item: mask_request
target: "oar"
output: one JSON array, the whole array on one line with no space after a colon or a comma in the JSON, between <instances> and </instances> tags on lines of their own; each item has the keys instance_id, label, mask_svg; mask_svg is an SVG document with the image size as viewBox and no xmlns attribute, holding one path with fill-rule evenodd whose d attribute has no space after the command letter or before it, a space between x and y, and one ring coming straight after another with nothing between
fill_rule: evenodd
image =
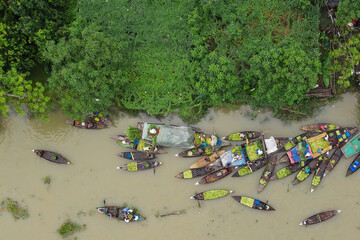
<instances>
[{"instance_id":1,"label":"oar","mask_svg":"<svg viewBox=\"0 0 360 240\"><path fill-rule=\"evenodd\" d=\"M201 209L201 207L199 199L197 199L199 209L200 207ZM197 194L197 190L194 194L195 196Z\"/></svg>"}]
</instances>

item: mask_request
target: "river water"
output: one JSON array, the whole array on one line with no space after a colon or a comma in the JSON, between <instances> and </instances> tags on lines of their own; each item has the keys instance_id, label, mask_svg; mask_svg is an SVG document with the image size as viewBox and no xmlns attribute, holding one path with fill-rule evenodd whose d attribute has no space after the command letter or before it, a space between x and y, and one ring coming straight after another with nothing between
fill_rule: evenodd
<instances>
[{"instance_id":1,"label":"river water","mask_svg":"<svg viewBox=\"0 0 360 240\"><path fill-rule=\"evenodd\" d=\"M21 239L33 240L44 239L62 239L56 231L65 220L70 219L80 224L86 224L86 229L74 235L68 239L76 237L80 240L113 239L123 239L128 237L132 239L231 239L302 239L360 239L360 186L360 171L346 178L346 171L352 160L343 158L334 170L324 178L317 190L310 194L311 177L297 186L292 186L291 182L294 176L271 182L262 193L257 194L257 185L263 169L242 178L228 177L212 184L197 186L193 185L200 179L184 180L173 177L178 173L188 168L195 159L184 159L173 156L180 151L176 149L168 149L168 154L159 155L158 159L165 164L156 169L155 175L152 170L134 173L117 170L117 166L125 164L127 160L118 158L115 154L124 150L108 137L112 135L122 134L129 125L135 125L137 121L147 121L158 122L159 120L143 115L135 117L119 114L110 116L116 127L99 130L89 130L77 129L66 124L64 115L59 110L51 113L49 122L12 115L7 118L0 118L0 199L10 198L27 207L30 215L28 219L15 221L9 213L2 212L0 218L0 239L8 240ZM331 121L339 125L348 126L356 125L358 121L355 112L357 97L353 94L345 94L342 100L327 106L317 113L317 117L298 122L284 122L274 118L270 112L258 113L256 120L250 120L251 110L243 106L237 110L225 111L211 111L202 121L195 125L206 132L215 132L221 136L240 130L264 130L266 136L295 136L301 133L299 126L311 123ZM245 195L269 202L276 210L271 213L248 208L233 200L230 196L212 201L203 201L200 209L196 201L189 199L195 191L199 192L212 189L229 189L235 191L234 195ZM95 211L96 206L102 206L104 198L108 205L120 205L125 202L138 207L143 214L147 217L146 221L128 224L111 219ZM324 223L307 227L297 225L304 219L318 212L332 209L341 209L342 213ZM64 166L52 163L37 157L31 149L47 149L60 153L74 164ZM186 210L185 214L161 218L154 216L158 213L163 214L182 209ZM184 124L178 117L171 117L160 120L165 123ZM42 178L50 176L52 180L50 185L44 184Z\"/></svg>"}]
</instances>

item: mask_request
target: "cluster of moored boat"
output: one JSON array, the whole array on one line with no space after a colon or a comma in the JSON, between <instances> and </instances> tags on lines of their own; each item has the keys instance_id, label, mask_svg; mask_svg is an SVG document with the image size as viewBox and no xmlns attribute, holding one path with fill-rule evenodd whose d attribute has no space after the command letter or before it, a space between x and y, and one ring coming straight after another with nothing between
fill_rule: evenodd
<instances>
[{"instance_id":1,"label":"cluster of moored boat","mask_svg":"<svg viewBox=\"0 0 360 240\"><path fill-rule=\"evenodd\" d=\"M163 164L155 160L156 155L166 153L165 147L173 147L186 149L175 156L188 158L193 157L200 157L186 170L174 176L181 179L189 179L202 177L196 184L208 184L221 180L232 173L232 177L242 177L264 168L258 184L258 192L262 192L270 181L281 179L291 175L297 173L292 183L297 185L314 173L311 188L312 192L318 187L323 177L330 173L341 159L342 155L348 158L360 152L360 133L358 127L342 127L332 124L325 123L313 124L302 127L304 133L294 137L273 137L265 138L263 132L253 131L236 132L227 136L220 138L212 134L207 134L195 127L168 125L157 123L147 123L139 122L136 128L132 128L133 136L119 135L110 137L123 147L131 148L132 151L121 152L119 156L133 161L117 168L132 172L155 168ZM247 196L231 196L235 200L248 207L266 211L275 210L271 206L257 199ZM202 200L209 200L227 196L232 191L221 189L216 189L195 194L191 199ZM340 210L333 210L319 213L304 220L300 225L308 225L324 221L340 212ZM124 219L122 208L114 206L110 207L104 207L98 208L99 211L120 219ZM52 161L60 163L69 163L60 155L54 153L50 154L43 150L35 150L38 155ZM346 176L352 174L360 167L358 155L348 169ZM285 152L278 159L277 156L279 152ZM135 221L142 220L144 217L137 217ZM118 211L114 215L111 211Z\"/></svg>"}]
</instances>

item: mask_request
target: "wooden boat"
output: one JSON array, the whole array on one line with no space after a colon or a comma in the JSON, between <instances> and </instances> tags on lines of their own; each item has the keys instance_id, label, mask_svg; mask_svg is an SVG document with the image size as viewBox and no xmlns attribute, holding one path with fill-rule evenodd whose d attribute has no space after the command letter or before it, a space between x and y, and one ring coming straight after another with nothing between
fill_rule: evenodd
<instances>
[{"instance_id":1,"label":"wooden boat","mask_svg":"<svg viewBox=\"0 0 360 240\"><path fill-rule=\"evenodd\" d=\"M281 137L271 137L266 139L262 136L258 139L252 140L247 143L234 147L220 156L220 159L213 163L213 166L241 166L246 165L248 166L237 171L249 170L247 174L259 169L264 166L265 166L267 162L267 158L282 150L289 139Z\"/></svg>"},{"instance_id":2,"label":"wooden boat","mask_svg":"<svg viewBox=\"0 0 360 240\"><path fill-rule=\"evenodd\" d=\"M116 168L118 169L122 169L122 170L134 172L135 171L145 170L149 169L154 168L161 165L163 163L156 161L144 161L142 162L132 162Z\"/></svg>"},{"instance_id":3,"label":"wooden boat","mask_svg":"<svg viewBox=\"0 0 360 240\"><path fill-rule=\"evenodd\" d=\"M354 137L351 138L345 145L341 147L341 150L345 157L345 158L349 158L354 155L358 153L360 153L360 132L357 132Z\"/></svg>"},{"instance_id":4,"label":"wooden boat","mask_svg":"<svg viewBox=\"0 0 360 240\"><path fill-rule=\"evenodd\" d=\"M168 153L164 149L158 146L155 146L148 142L141 139L136 139L133 141L129 138L124 135L114 135L116 136L111 136L110 138L116 141L120 146L132 149L143 152L148 152L161 154Z\"/></svg>"},{"instance_id":5,"label":"wooden boat","mask_svg":"<svg viewBox=\"0 0 360 240\"><path fill-rule=\"evenodd\" d=\"M255 209L269 211L276 210L273 208L269 205L268 204L258 200L250 197L240 196L232 196L233 199L248 207Z\"/></svg>"},{"instance_id":6,"label":"wooden boat","mask_svg":"<svg viewBox=\"0 0 360 240\"><path fill-rule=\"evenodd\" d=\"M303 167L301 163L295 163L297 164L292 164L282 168L275 173L275 174L270 177L270 180L275 180L284 178L296 172L302 168Z\"/></svg>"},{"instance_id":7,"label":"wooden boat","mask_svg":"<svg viewBox=\"0 0 360 240\"><path fill-rule=\"evenodd\" d=\"M335 130L342 128L343 127L334 124L328 123L318 123L316 124L311 124L304 126L301 127L302 132L303 131L310 132L323 132Z\"/></svg>"},{"instance_id":8,"label":"wooden boat","mask_svg":"<svg viewBox=\"0 0 360 240\"><path fill-rule=\"evenodd\" d=\"M210 166L206 166L201 168L191 169L187 170L176 175L175 177L182 179L190 179L206 175L216 170L215 169L215 168Z\"/></svg>"},{"instance_id":9,"label":"wooden boat","mask_svg":"<svg viewBox=\"0 0 360 240\"><path fill-rule=\"evenodd\" d=\"M285 163L289 162L293 164L299 162L303 162L303 163L307 161L312 160L329 151L341 141L343 141L341 137L337 138L339 137L333 132L328 133L324 132L318 135L308 138L308 135L300 135L290 141L287 145L288 148L291 147L278 161L278 163ZM340 131L339 129L335 132Z\"/></svg>"},{"instance_id":10,"label":"wooden boat","mask_svg":"<svg viewBox=\"0 0 360 240\"><path fill-rule=\"evenodd\" d=\"M101 213L102 213L111 218L115 218L126 222L132 222L141 221L145 219L147 219L146 218L139 214L137 210L135 209L130 209L125 207L115 206L105 206L103 207L97 207L97 210Z\"/></svg>"},{"instance_id":11,"label":"wooden boat","mask_svg":"<svg viewBox=\"0 0 360 240\"><path fill-rule=\"evenodd\" d=\"M42 150L32 150L36 155L49 161L60 164L70 164L70 161L69 161L61 155L50 151Z\"/></svg>"},{"instance_id":12,"label":"wooden boat","mask_svg":"<svg viewBox=\"0 0 360 240\"><path fill-rule=\"evenodd\" d=\"M276 164L277 160L277 156L273 156L267 164L265 168L259 181L258 189L258 193L260 193L265 188L271 177L275 169Z\"/></svg>"},{"instance_id":13,"label":"wooden boat","mask_svg":"<svg viewBox=\"0 0 360 240\"><path fill-rule=\"evenodd\" d=\"M142 131L142 139L153 142L153 144L165 147L182 148L191 148L199 145L202 140L209 143L209 136L211 142L211 135L206 135L198 128L187 126L169 125L160 123L156 123L138 122L137 128Z\"/></svg>"},{"instance_id":14,"label":"wooden boat","mask_svg":"<svg viewBox=\"0 0 360 240\"><path fill-rule=\"evenodd\" d=\"M204 177L194 185L205 184L212 183L221 179L227 176L234 171L237 167L225 167L223 168L218 170Z\"/></svg>"},{"instance_id":15,"label":"wooden boat","mask_svg":"<svg viewBox=\"0 0 360 240\"><path fill-rule=\"evenodd\" d=\"M217 140L215 145L213 146L210 144L209 146L206 142L201 144L201 145L187 150L183 151L176 155L177 156L186 158L193 157L197 157L211 154L215 151L217 151L223 147L231 145L230 144L230 142L225 140Z\"/></svg>"},{"instance_id":16,"label":"wooden boat","mask_svg":"<svg viewBox=\"0 0 360 240\"><path fill-rule=\"evenodd\" d=\"M190 166L190 169L192 169L204 167L212 163L217 160L220 156L221 154L225 153L225 150L220 150L215 152L209 156L203 156L203 157L199 159Z\"/></svg>"},{"instance_id":17,"label":"wooden boat","mask_svg":"<svg viewBox=\"0 0 360 240\"><path fill-rule=\"evenodd\" d=\"M319 213L318 213L302 221L299 225L303 225L305 226L314 224L322 222L327 220L340 213L342 211L340 210L329 210L331 211L327 211Z\"/></svg>"},{"instance_id":18,"label":"wooden boat","mask_svg":"<svg viewBox=\"0 0 360 240\"><path fill-rule=\"evenodd\" d=\"M346 172L346 176L348 176L352 174L359 169L360 165L360 153L351 164L348 169L347 174Z\"/></svg>"},{"instance_id":19,"label":"wooden boat","mask_svg":"<svg viewBox=\"0 0 360 240\"><path fill-rule=\"evenodd\" d=\"M193 195L195 196L190 197L190 199L201 200L211 200L227 196L229 194L233 192L230 190L210 190L208 191L203 192Z\"/></svg>"},{"instance_id":20,"label":"wooden boat","mask_svg":"<svg viewBox=\"0 0 360 240\"><path fill-rule=\"evenodd\" d=\"M326 169L325 170L323 177L324 177L335 168L335 167L342 157L342 153L340 148L339 148L337 149L336 149L329 159L330 159Z\"/></svg>"},{"instance_id":21,"label":"wooden boat","mask_svg":"<svg viewBox=\"0 0 360 240\"><path fill-rule=\"evenodd\" d=\"M256 139L262 136L263 134L262 132L252 131L242 131L234 133L233 133L222 138L225 140L234 141L242 141Z\"/></svg>"},{"instance_id":22,"label":"wooden boat","mask_svg":"<svg viewBox=\"0 0 360 240\"><path fill-rule=\"evenodd\" d=\"M77 121L70 119L69 120L65 120L68 125L74 126L78 128L85 129L101 129L105 127L105 125L99 122L94 122L90 120L86 120L83 122Z\"/></svg>"},{"instance_id":23,"label":"wooden boat","mask_svg":"<svg viewBox=\"0 0 360 240\"><path fill-rule=\"evenodd\" d=\"M320 164L316 170L314 176L312 180L311 192L312 192L317 188L321 181L324 175L326 169L329 163L329 158L324 156L322 156L322 159Z\"/></svg>"},{"instance_id":24,"label":"wooden boat","mask_svg":"<svg viewBox=\"0 0 360 240\"><path fill-rule=\"evenodd\" d=\"M308 165L302 168L298 173L292 182L294 186L295 185L298 184L302 182L314 172L317 168L320 162L320 160L316 159L312 160L311 160Z\"/></svg>"},{"instance_id":25,"label":"wooden boat","mask_svg":"<svg viewBox=\"0 0 360 240\"><path fill-rule=\"evenodd\" d=\"M252 161L247 162L247 165L242 167L233 174L232 177L239 177L247 175L252 173L260 169L266 165L268 161L267 158L265 159L257 160L253 162L250 162Z\"/></svg>"},{"instance_id":26,"label":"wooden boat","mask_svg":"<svg viewBox=\"0 0 360 240\"><path fill-rule=\"evenodd\" d=\"M151 153L135 151L133 152L122 152L118 154L117 155L117 156L130 160L141 161L150 160L155 158L155 154Z\"/></svg>"},{"instance_id":27,"label":"wooden boat","mask_svg":"<svg viewBox=\"0 0 360 240\"><path fill-rule=\"evenodd\" d=\"M88 116L88 118L92 120L94 122L98 122L106 126L112 126L113 124L109 118L108 116L104 116L102 113L98 112L96 113L94 113Z\"/></svg>"}]
</instances>

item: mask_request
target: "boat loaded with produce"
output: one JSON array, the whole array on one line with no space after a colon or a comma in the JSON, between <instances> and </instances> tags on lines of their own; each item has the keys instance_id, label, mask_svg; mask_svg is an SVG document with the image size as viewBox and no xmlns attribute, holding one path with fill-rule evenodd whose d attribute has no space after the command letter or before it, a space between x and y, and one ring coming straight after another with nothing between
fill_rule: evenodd
<instances>
[{"instance_id":1,"label":"boat loaded with produce","mask_svg":"<svg viewBox=\"0 0 360 240\"><path fill-rule=\"evenodd\" d=\"M275 210L274 208L269 205L268 204L256 199L250 197L242 196L232 196L233 199L246 206L250 208L256 209L259 210L270 211Z\"/></svg>"},{"instance_id":2,"label":"boat loaded with produce","mask_svg":"<svg viewBox=\"0 0 360 240\"><path fill-rule=\"evenodd\" d=\"M176 177L182 179L190 179L206 175L216 170L214 169L216 168L209 166L204 166L206 167L191 169L187 170L180 173L175 176Z\"/></svg>"},{"instance_id":3,"label":"boat loaded with produce","mask_svg":"<svg viewBox=\"0 0 360 240\"><path fill-rule=\"evenodd\" d=\"M73 126L84 129L101 129L110 126L112 126L112 123L108 117L102 115L104 114L98 112L97 113L86 116L83 120L76 120L70 119L66 120L66 123L72 126Z\"/></svg>"},{"instance_id":4,"label":"boat loaded with produce","mask_svg":"<svg viewBox=\"0 0 360 240\"><path fill-rule=\"evenodd\" d=\"M145 161L141 162L133 162L126 164L122 166L117 167L117 169L121 169L127 171L133 172L150 169L153 168L160 166L163 163L156 161Z\"/></svg>"},{"instance_id":5,"label":"boat loaded with produce","mask_svg":"<svg viewBox=\"0 0 360 240\"><path fill-rule=\"evenodd\" d=\"M288 138L278 137L272 137L265 139L262 135L259 139L255 139L241 145L233 147L232 149L227 151L221 155L219 160L211 165L218 166L240 166L249 165L248 168L250 169L257 170L259 165L263 164L262 160L267 158L282 150L285 144L289 141Z\"/></svg>"},{"instance_id":6,"label":"boat loaded with produce","mask_svg":"<svg viewBox=\"0 0 360 240\"><path fill-rule=\"evenodd\" d=\"M277 160L277 156L276 155L272 157L271 157L270 161L267 164L265 168L259 181L258 189L258 193L260 193L266 186L270 180L271 177L275 169Z\"/></svg>"},{"instance_id":7,"label":"boat loaded with produce","mask_svg":"<svg viewBox=\"0 0 360 240\"><path fill-rule=\"evenodd\" d=\"M119 145L123 147L132 149L143 152L149 152L153 153L162 154L167 153L164 149L158 146L154 146L153 144L148 142L141 139L141 132L136 128L134 128L135 130L140 132L140 138L138 135L134 135L130 133L128 135L128 132L132 132L131 131L129 127L127 131L127 136L124 135L117 135L109 137L116 141ZM128 136L132 136L130 137L126 137Z\"/></svg>"},{"instance_id":8,"label":"boat loaded with produce","mask_svg":"<svg viewBox=\"0 0 360 240\"><path fill-rule=\"evenodd\" d=\"M52 162L60 164L70 164L70 161L69 161L61 155L57 153L45 150L32 150L36 155L49 161Z\"/></svg>"},{"instance_id":9,"label":"boat loaded with produce","mask_svg":"<svg viewBox=\"0 0 360 240\"><path fill-rule=\"evenodd\" d=\"M118 206L106 206L102 207L96 207L99 212L104 214L110 218L114 218L122 221L129 222L134 222L141 221L145 219L139 212L136 208L130 208Z\"/></svg>"},{"instance_id":10,"label":"boat loaded with produce","mask_svg":"<svg viewBox=\"0 0 360 240\"><path fill-rule=\"evenodd\" d=\"M190 199L201 200L211 200L227 196L229 194L233 192L230 190L210 190L208 191L203 192L193 195L195 196L190 197Z\"/></svg>"},{"instance_id":11,"label":"boat loaded with produce","mask_svg":"<svg viewBox=\"0 0 360 240\"><path fill-rule=\"evenodd\" d=\"M343 127L334 124L328 123L318 123L316 124L311 124L304 126L301 127L302 132L303 131L310 132L323 132L335 130L340 129Z\"/></svg>"}]
</instances>

